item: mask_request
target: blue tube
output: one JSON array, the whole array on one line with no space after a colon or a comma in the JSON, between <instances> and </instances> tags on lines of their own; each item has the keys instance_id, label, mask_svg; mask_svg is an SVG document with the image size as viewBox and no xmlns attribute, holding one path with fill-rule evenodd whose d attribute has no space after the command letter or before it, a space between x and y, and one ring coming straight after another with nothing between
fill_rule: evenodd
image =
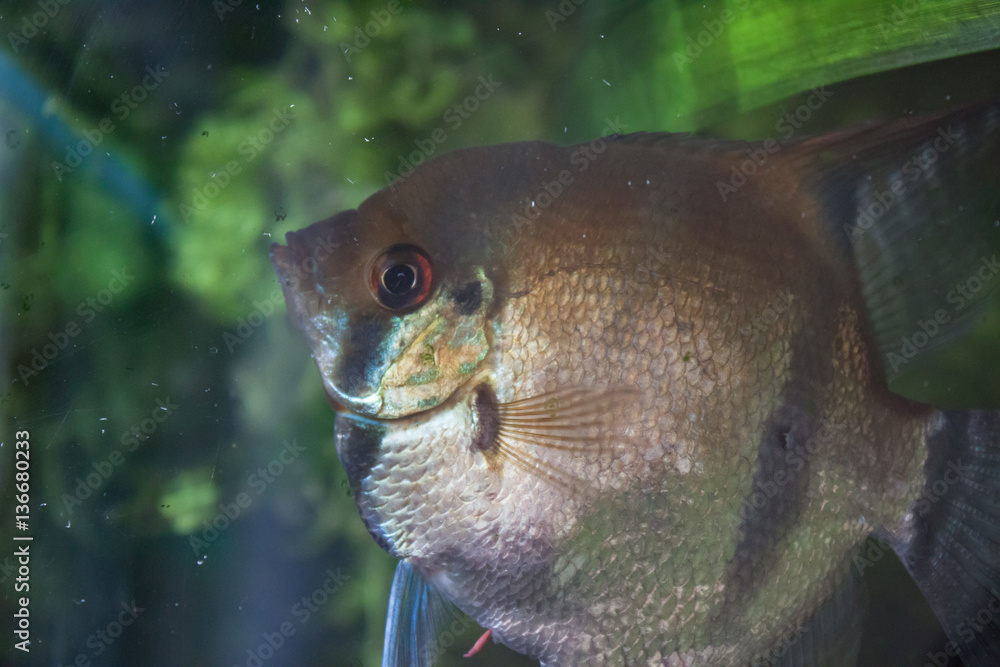
<instances>
[{"instance_id":1,"label":"blue tube","mask_svg":"<svg viewBox=\"0 0 1000 667\"><path fill-rule=\"evenodd\" d=\"M23 112L36 123L45 144L55 154L60 156L69 147L75 146L84 138L71 129L58 115L44 111L47 95L6 53L0 50L0 99L4 99ZM73 172L82 171L96 178L108 192L120 200L147 221L157 220L151 229L157 236L162 235L167 222L160 194L132 169L105 149L100 151L96 147ZM56 171L52 169L52 177L58 177ZM73 177L67 173L63 178Z\"/></svg>"}]
</instances>

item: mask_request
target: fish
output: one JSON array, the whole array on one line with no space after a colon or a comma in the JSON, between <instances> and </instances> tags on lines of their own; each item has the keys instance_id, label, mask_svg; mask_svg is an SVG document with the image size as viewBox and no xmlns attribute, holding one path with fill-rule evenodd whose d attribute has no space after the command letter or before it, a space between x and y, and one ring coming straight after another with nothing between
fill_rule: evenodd
<instances>
[{"instance_id":1,"label":"fish","mask_svg":"<svg viewBox=\"0 0 1000 667\"><path fill-rule=\"evenodd\" d=\"M334 441L362 521L378 544L400 562L392 585L382 664L432 665L455 607L513 650L550 665L855 665L865 604L863 544L896 552L950 637L941 652L973 666L1000 665L1000 411L986 407L943 409L890 392L888 377L921 353L962 339L990 309L997 286L997 222L1000 218L1000 99L945 113L872 122L814 137L750 142L663 133L613 134L570 147L534 141L461 149L432 158L357 206L293 233L270 249L290 314L308 342L335 414Z\"/></svg>"}]
</instances>

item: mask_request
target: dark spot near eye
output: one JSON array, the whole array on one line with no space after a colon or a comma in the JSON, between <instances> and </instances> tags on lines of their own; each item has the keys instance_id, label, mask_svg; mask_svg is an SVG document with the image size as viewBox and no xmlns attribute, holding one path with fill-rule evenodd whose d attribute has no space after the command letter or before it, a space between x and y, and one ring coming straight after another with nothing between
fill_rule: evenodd
<instances>
[{"instance_id":1,"label":"dark spot near eye","mask_svg":"<svg viewBox=\"0 0 1000 667\"><path fill-rule=\"evenodd\" d=\"M458 314L463 315L469 315L477 311L480 307L482 303L482 287L480 282L476 281L472 281L456 289L452 293L452 298L455 303Z\"/></svg>"},{"instance_id":2,"label":"dark spot near eye","mask_svg":"<svg viewBox=\"0 0 1000 667\"><path fill-rule=\"evenodd\" d=\"M475 445L481 451L488 451L495 446L500 427L500 419L497 399L493 388L487 384L482 384L477 387L474 406L478 417L478 426L475 438Z\"/></svg>"}]
</instances>

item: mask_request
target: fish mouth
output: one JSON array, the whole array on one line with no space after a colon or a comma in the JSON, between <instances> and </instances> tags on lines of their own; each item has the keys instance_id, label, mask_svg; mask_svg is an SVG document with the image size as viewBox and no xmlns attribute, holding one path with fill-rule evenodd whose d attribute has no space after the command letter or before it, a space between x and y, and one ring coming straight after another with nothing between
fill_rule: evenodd
<instances>
[{"instance_id":1,"label":"fish mouth","mask_svg":"<svg viewBox=\"0 0 1000 667\"><path fill-rule=\"evenodd\" d=\"M328 400L338 414L347 413L376 422L389 421L389 418L377 418L378 413L382 410L383 400L381 390L372 393L362 397L353 397L342 392L324 377L324 383Z\"/></svg>"},{"instance_id":2,"label":"fish mouth","mask_svg":"<svg viewBox=\"0 0 1000 667\"><path fill-rule=\"evenodd\" d=\"M458 403L475 394L471 388L484 383L491 373L490 369L482 368L454 388L447 398L433 406L398 416L378 416L378 409L370 412L363 407L374 403L376 399L380 405L382 401L381 393L374 393L362 398L343 397L347 400L341 400L331 391L327 391L327 398L339 418L345 418L361 424L378 425L385 426L389 424L403 426L416 421L422 421L439 413L451 409ZM363 409L356 409L359 404Z\"/></svg>"}]
</instances>

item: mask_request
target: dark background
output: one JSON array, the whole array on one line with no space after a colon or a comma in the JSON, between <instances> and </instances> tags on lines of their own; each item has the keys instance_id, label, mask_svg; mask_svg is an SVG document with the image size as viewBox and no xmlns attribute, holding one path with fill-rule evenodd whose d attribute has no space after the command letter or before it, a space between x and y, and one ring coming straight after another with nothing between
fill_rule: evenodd
<instances>
[{"instance_id":1,"label":"dark background","mask_svg":"<svg viewBox=\"0 0 1000 667\"><path fill-rule=\"evenodd\" d=\"M0 9L0 478L0 538L9 545L14 432L27 429L31 441L32 651L17 664L247 665L251 653L287 621L295 631L263 665L379 664L393 560L376 546L359 521L333 448L332 417L307 349L287 319L266 251L285 233L363 201L438 127L448 138L434 153L463 146L538 138L564 143L595 137L612 117L637 130L699 131L721 137L773 137L776 120L807 98L811 86L825 84L835 94L801 129L801 137L872 118L938 111L1000 94L1000 60L996 51L961 56L996 41L996 22L967 23L960 34L921 3L909 14L891 2L729 3L553 3L221 2L5 1ZM920 665L946 642L937 621L890 553L866 572L871 598L862 662L866 665ZM941 404L999 406L997 318L992 316L969 338L915 364L894 388ZM482 631L473 624L442 661L447 664L532 664L492 642L470 662L459 657ZM474 91L481 75L502 85L455 128L443 113ZM834 29L850 19L869 29L846 61L816 46L839 43ZM9 620L14 598L11 550L0 549L0 612ZM336 591L305 620L294 605L329 580ZM676 58L705 30L719 31L689 64ZM136 618L107 644L96 633L113 632L120 612L134 602ZM297 454L290 464L276 463L286 441ZM5 630L0 660L13 661L10 634ZM733 23L713 24L724 9L733 12ZM204 526L213 520L226 527L215 535ZM222 505L236 518L219 520Z\"/></svg>"}]
</instances>

